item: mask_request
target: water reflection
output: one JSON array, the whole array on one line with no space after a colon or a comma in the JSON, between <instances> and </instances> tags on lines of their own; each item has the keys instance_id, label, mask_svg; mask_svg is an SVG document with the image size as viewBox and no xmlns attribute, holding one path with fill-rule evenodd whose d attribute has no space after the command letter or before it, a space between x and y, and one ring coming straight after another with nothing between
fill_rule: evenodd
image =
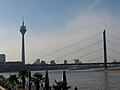
<instances>
[{"instance_id":1,"label":"water reflection","mask_svg":"<svg viewBox=\"0 0 120 90\"><path fill-rule=\"evenodd\" d=\"M106 70L104 73L104 80L103 78L104 82L104 90L110 90L108 89L109 87L108 75L108 72Z\"/></svg>"}]
</instances>

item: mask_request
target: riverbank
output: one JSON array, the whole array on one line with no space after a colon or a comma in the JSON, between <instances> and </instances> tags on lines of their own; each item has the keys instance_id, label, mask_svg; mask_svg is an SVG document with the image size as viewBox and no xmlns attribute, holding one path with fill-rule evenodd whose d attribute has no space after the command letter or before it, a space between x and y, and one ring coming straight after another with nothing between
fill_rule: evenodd
<instances>
[{"instance_id":1,"label":"riverbank","mask_svg":"<svg viewBox=\"0 0 120 90\"><path fill-rule=\"evenodd\" d=\"M112 68L104 69L103 68L95 70L92 71L107 71L105 72L109 71L116 72L120 72L120 67L116 67Z\"/></svg>"},{"instance_id":2,"label":"riverbank","mask_svg":"<svg viewBox=\"0 0 120 90\"><path fill-rule=\"evenodd\" d=\"M120 86L119 84L120 82L120 69L118 68L112 68L112 70L107 70L105 71L104 69L97 71L96 72L94 68L94 70L92 69L88 71L89 70L66 70L66 74L69 86L71 86L71 89L69 90L74 90L74 87L77 86L78 90L99 90L97 89L102 90L119 90ZM49 73L50 86L53 86L51 85L56 83L55 82L54 80L59 80L57 81L61 80L62 76L62 70L50 70L48 71ZM1 73L1 75L6 76L4 77L9 77L9 74L11 75L16 74L18 73ZM45 71L41 70L43 71L39 71L40 73L45 74ZM39 72L37 71L32 71L31 74L32 76L35 72Z\"/></svg>"}]
</instances>

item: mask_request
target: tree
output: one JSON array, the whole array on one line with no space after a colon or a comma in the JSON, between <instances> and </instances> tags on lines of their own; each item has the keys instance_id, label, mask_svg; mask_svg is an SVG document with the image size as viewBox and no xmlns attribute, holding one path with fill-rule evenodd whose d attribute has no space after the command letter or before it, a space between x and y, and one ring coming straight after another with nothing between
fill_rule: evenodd
<instances>
[{"instance_id":1,"label":"tree","mask_svg":"<svg viewBox=\"0 0 120 90\"><path fill-rule=\"evenodd\" d=\"M43 76L44 75L38 72L37 71L34 75L33 73L33 82L35 83L36 89L37 90L39 90L40 86L39 84L43 85L42 84ZM42 87L42 86L41 85L41 87Z\"/></svg>"},{"instance_id":2,"label":"tree","mask_svg":"<svg viewBox=\"0 0 120 90\"><path fill-rule=\"evenodd\" d=\"M53 84L52 88L55 90L67 90L71 88L70 86L67 86L67 83L63 81L58 81L58 82L55 80L56 85Z\"/></svg>"},{"instance_id":3,"label":"tree","mask_svg":"<svg viewBox=\"0 0 120 90\"><path fill-rule=\"evenodd\" d=\"M18 78L16 74L12 75L10 75L8 79L12 87L12 88L18 84L19 84Z\"/></svg>"},{"instance_id":4,"label":"tree","mask_svg":"<svg viewBox=\"0 0 120 90\"><path fill-rule=\"evenodd\" d=\"M63 81L58 81L58 82L55 80L56 85L53 84L53 89L58 90L67 90L71 87L69 86L67 86L67 80L65 71L63 71L62 80Z\"/></svg>"},{"instance_id":5,"label":"tree","mask_svg":"<svg viewBox=\"0 0 120 90\"><path fill-rule=\"evenodd\" d=\"M50 89L49 82L49 78L48 71L46 69L45 78L45 90L49 90Z\"/></svg>"},{"instance_id":6,"label":"tree","mask_svg":"<svg viewBox=\"0 0 120 90\"><path fill-rule=\"evenodd\" d=\"M22 88L25 88L25 82L27 81L24 79L28 77L28 72L26 71L21 71L18 73L18 77L22 80Z\"/></svg>"}]
</instances>

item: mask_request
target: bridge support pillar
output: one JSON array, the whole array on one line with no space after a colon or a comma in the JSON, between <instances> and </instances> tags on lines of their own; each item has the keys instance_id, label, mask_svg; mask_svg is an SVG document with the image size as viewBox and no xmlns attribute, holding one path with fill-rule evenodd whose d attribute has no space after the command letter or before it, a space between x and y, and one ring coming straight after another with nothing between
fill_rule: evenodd
<instances>
[{"instance_id":1,"label":"bridge support pillar","mask_svg":"<svg viewBox=\"0 0 120 90\"><path fill-rule=\"evenodd\" d=\"M104 29L103 34L103 41L104 53L104 69L107 69L107 54L106 41L106 31Z\"/></svg>"}]
</instances>

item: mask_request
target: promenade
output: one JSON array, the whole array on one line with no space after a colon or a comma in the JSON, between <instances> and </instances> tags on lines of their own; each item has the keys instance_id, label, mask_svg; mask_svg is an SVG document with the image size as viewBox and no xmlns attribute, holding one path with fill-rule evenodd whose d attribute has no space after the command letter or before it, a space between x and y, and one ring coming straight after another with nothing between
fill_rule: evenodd
<instances>
[{"instance_id":1,"label":"promenade","mask_svg":"<svg viewBox=\"0 0 120 90\"><path fill-rule=\"evenodd\" d=\"M1 86L0 85L0 90L7 90Z\"/></svg>"}]
</instances>

